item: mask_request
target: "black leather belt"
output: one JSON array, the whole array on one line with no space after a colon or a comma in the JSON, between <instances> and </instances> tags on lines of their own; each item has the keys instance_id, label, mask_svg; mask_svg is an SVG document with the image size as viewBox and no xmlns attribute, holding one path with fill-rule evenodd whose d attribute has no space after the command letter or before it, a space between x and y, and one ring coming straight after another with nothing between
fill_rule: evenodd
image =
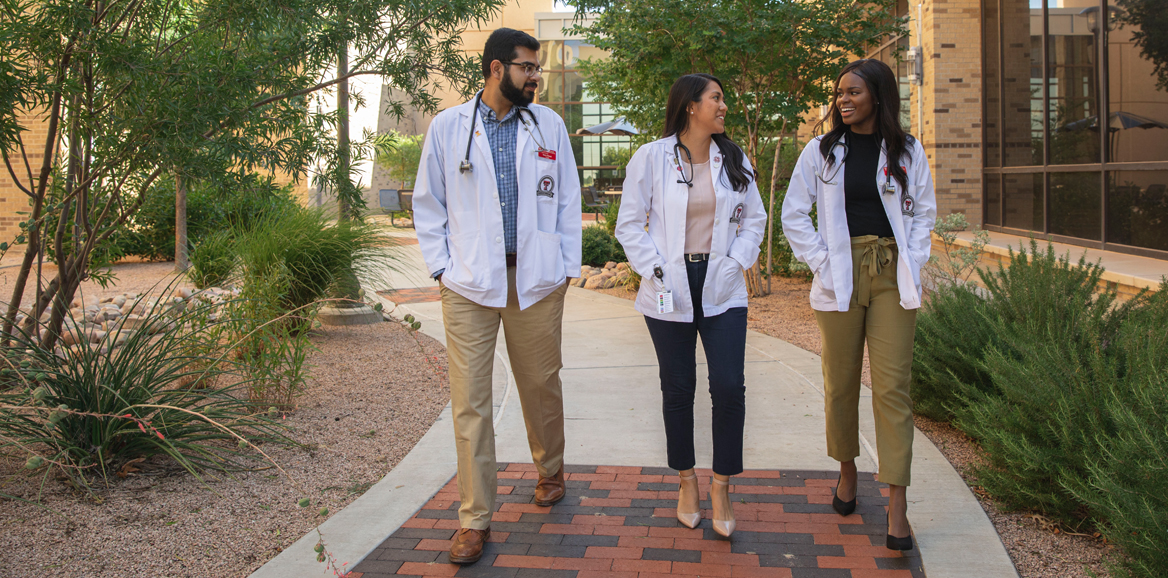
<instances>
[{"instance_id":1,"label":"black leather belt","mask_svg":"<svg viewBox=\"0 0 1168 578\"><path fill-rule=\"evenodd\" d=\"M690 254L685 254L684 257L687 262L700 262L709 260L709 253L692 253Z\"/></svg>"},{"instance_id":2,"label":"black leather belt","mask_svg":"<svg viewBox=\"0 0 1168 578\"><path fill-rule=\"evenodd\" d=\"M506 254L506 267L515 267L517 263L517 258L516 260L517 255L513 253L510 254Z\"/></svg>"}]
</instances>

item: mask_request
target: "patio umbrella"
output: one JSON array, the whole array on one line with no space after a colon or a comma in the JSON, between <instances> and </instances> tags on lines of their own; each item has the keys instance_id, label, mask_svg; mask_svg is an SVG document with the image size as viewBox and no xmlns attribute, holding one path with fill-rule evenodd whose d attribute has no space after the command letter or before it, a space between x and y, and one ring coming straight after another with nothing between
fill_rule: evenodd
<instances>
[{"instance_id":1,"label":"patio umbrella","mask_svg":"<svg viewBox=\"0 0 1168 578\"><path fill-rule=\"evenodd\" d=\"M1145 129L1154 128L1168 129L1168 124L1146 117L1127 112L1119 111L1109 114L1109 132L1113 132L1126 129L1139 128ZM1074 131L1086 129L1099 130L1097 116L1093 116L1065 124L1057 130L1068 131Z\"/></svg>"},{"instance_id":2,"label":"patio umbrella","mask_svg":"<svg viewBox=\"0 0 1168 578\"><path fill-rule=\"evenodd\" d=\"M626 121L625 117L618 117L611 121L593 126L579 129L576 132L577 135L592 135L609 134L621 136L627 136L639 134L638 130Z\"/></svg>"}]
</instances>

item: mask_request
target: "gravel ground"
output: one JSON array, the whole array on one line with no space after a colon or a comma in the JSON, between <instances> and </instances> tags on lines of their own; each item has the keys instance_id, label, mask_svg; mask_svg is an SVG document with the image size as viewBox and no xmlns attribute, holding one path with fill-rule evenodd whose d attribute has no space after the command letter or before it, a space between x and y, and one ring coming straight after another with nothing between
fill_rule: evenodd
<instances>
[{"instance_id":1,"label":"gravel ground","mask_svg":"<svg viewBox=\"0 0 1168 578\"><path fill-rule=\"evenodd\" d=\"M1090 578L1106 576L1105 559L1111 550L1095 537L1071 535L1039 516L1021 512L1001 512L993 501L975 486L976 479L970 472L981 460L979 448L973 441L951 425L914 415L915 424L940 450L971 487L996 529L1022 578ZM751 300L748 316L748 328L784 340L818 355L821 351L820 334L808 299L810 280L777 277L773 281L772 294ZM598 292L628 299L635 299L635 292L622 289L605 289ZM862 382L870 387L869 363L865 354Z\"/></svg>"},{"instance_id":2,"label":"gravel ground","mask_svg":"<svg viewBox=\"0 0 1168 578\"><path fill-rule=\"evenodd\" d=\"M144 463L141 471L87 496L50 477L42 488L41 507L0 497L0 526L6 538L6 554L0 558L0 576L162 576L175 577L246 576L324 520L316 515L321 505L336 513L391 470L429 428L449 399L442 345L421 334L411 334L394 322L366 326L321 328L313 333L312 378L297 410L285 418L292 437L306 447L264 449L294 478L291 482L268 464L256 463L266 469L229 476L207 476L205 485L162 458ZM0 459L0 493L36 501L41 480L26 477L22 459ZM119 285L107 293L147 290L173 267L171 263L118 265ZM311 497L313 506L301 510L296 503L302 497ZM0 289L12 289L6 278Z\"/></svg>"}]
</instances>

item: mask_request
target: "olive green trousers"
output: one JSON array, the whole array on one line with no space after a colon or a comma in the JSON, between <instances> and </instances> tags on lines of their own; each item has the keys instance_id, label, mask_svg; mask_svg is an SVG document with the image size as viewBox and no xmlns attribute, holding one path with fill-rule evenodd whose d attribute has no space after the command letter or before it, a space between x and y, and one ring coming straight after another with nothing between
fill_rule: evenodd
<instances>
[{"instance_id":1,"label":"olive green trousers","mask_svg":"<svg viewBox=\"0 0 1168 578\"><path fill-rule=\"evenodd\" d=\"M876 445L879 467L879 482L904 486L910 485L910 469L914 428L911 408L910 387L916 312L901 307L896 275L898 256L894 238L852 237L853 291L848 312L815 312L822 339L822 365L825 387L826 434L829 457L841 462L852 460L860 455L858 423L862 365L865 343L868 349L872 379L872 403L876 429Z\"/></svg>"}]
</instances>

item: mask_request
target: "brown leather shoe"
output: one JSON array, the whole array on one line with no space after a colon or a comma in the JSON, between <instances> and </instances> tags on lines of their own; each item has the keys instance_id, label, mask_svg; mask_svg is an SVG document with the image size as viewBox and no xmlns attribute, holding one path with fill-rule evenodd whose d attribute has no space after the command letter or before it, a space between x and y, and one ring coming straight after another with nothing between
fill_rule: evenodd
<instances>
[{"instance_id":1,"label":"brown leather shoe","mask_svg":"<svg viewBox=\"0 0 1168 578\"><path fill-rule=\"evenodd\" d=\"M534 500L535 504L541 506L550 506L562 500L566 494L564 478L563 467L552 477L541 477L538 481L535 489Z\"/></svg>"},{"instance_id":2,"label":"brown leather shoe","mask_svg":"<svg viewBox=\"0 0 1168 578\"><path fill-rule=\"evenodd\" d=\"M478 561L482 556L484 546L490 535L490 529L481 530L462 528L456 535L450 550L450 561L455 564L472 564Z\"/></svg>"}]
</instances>

